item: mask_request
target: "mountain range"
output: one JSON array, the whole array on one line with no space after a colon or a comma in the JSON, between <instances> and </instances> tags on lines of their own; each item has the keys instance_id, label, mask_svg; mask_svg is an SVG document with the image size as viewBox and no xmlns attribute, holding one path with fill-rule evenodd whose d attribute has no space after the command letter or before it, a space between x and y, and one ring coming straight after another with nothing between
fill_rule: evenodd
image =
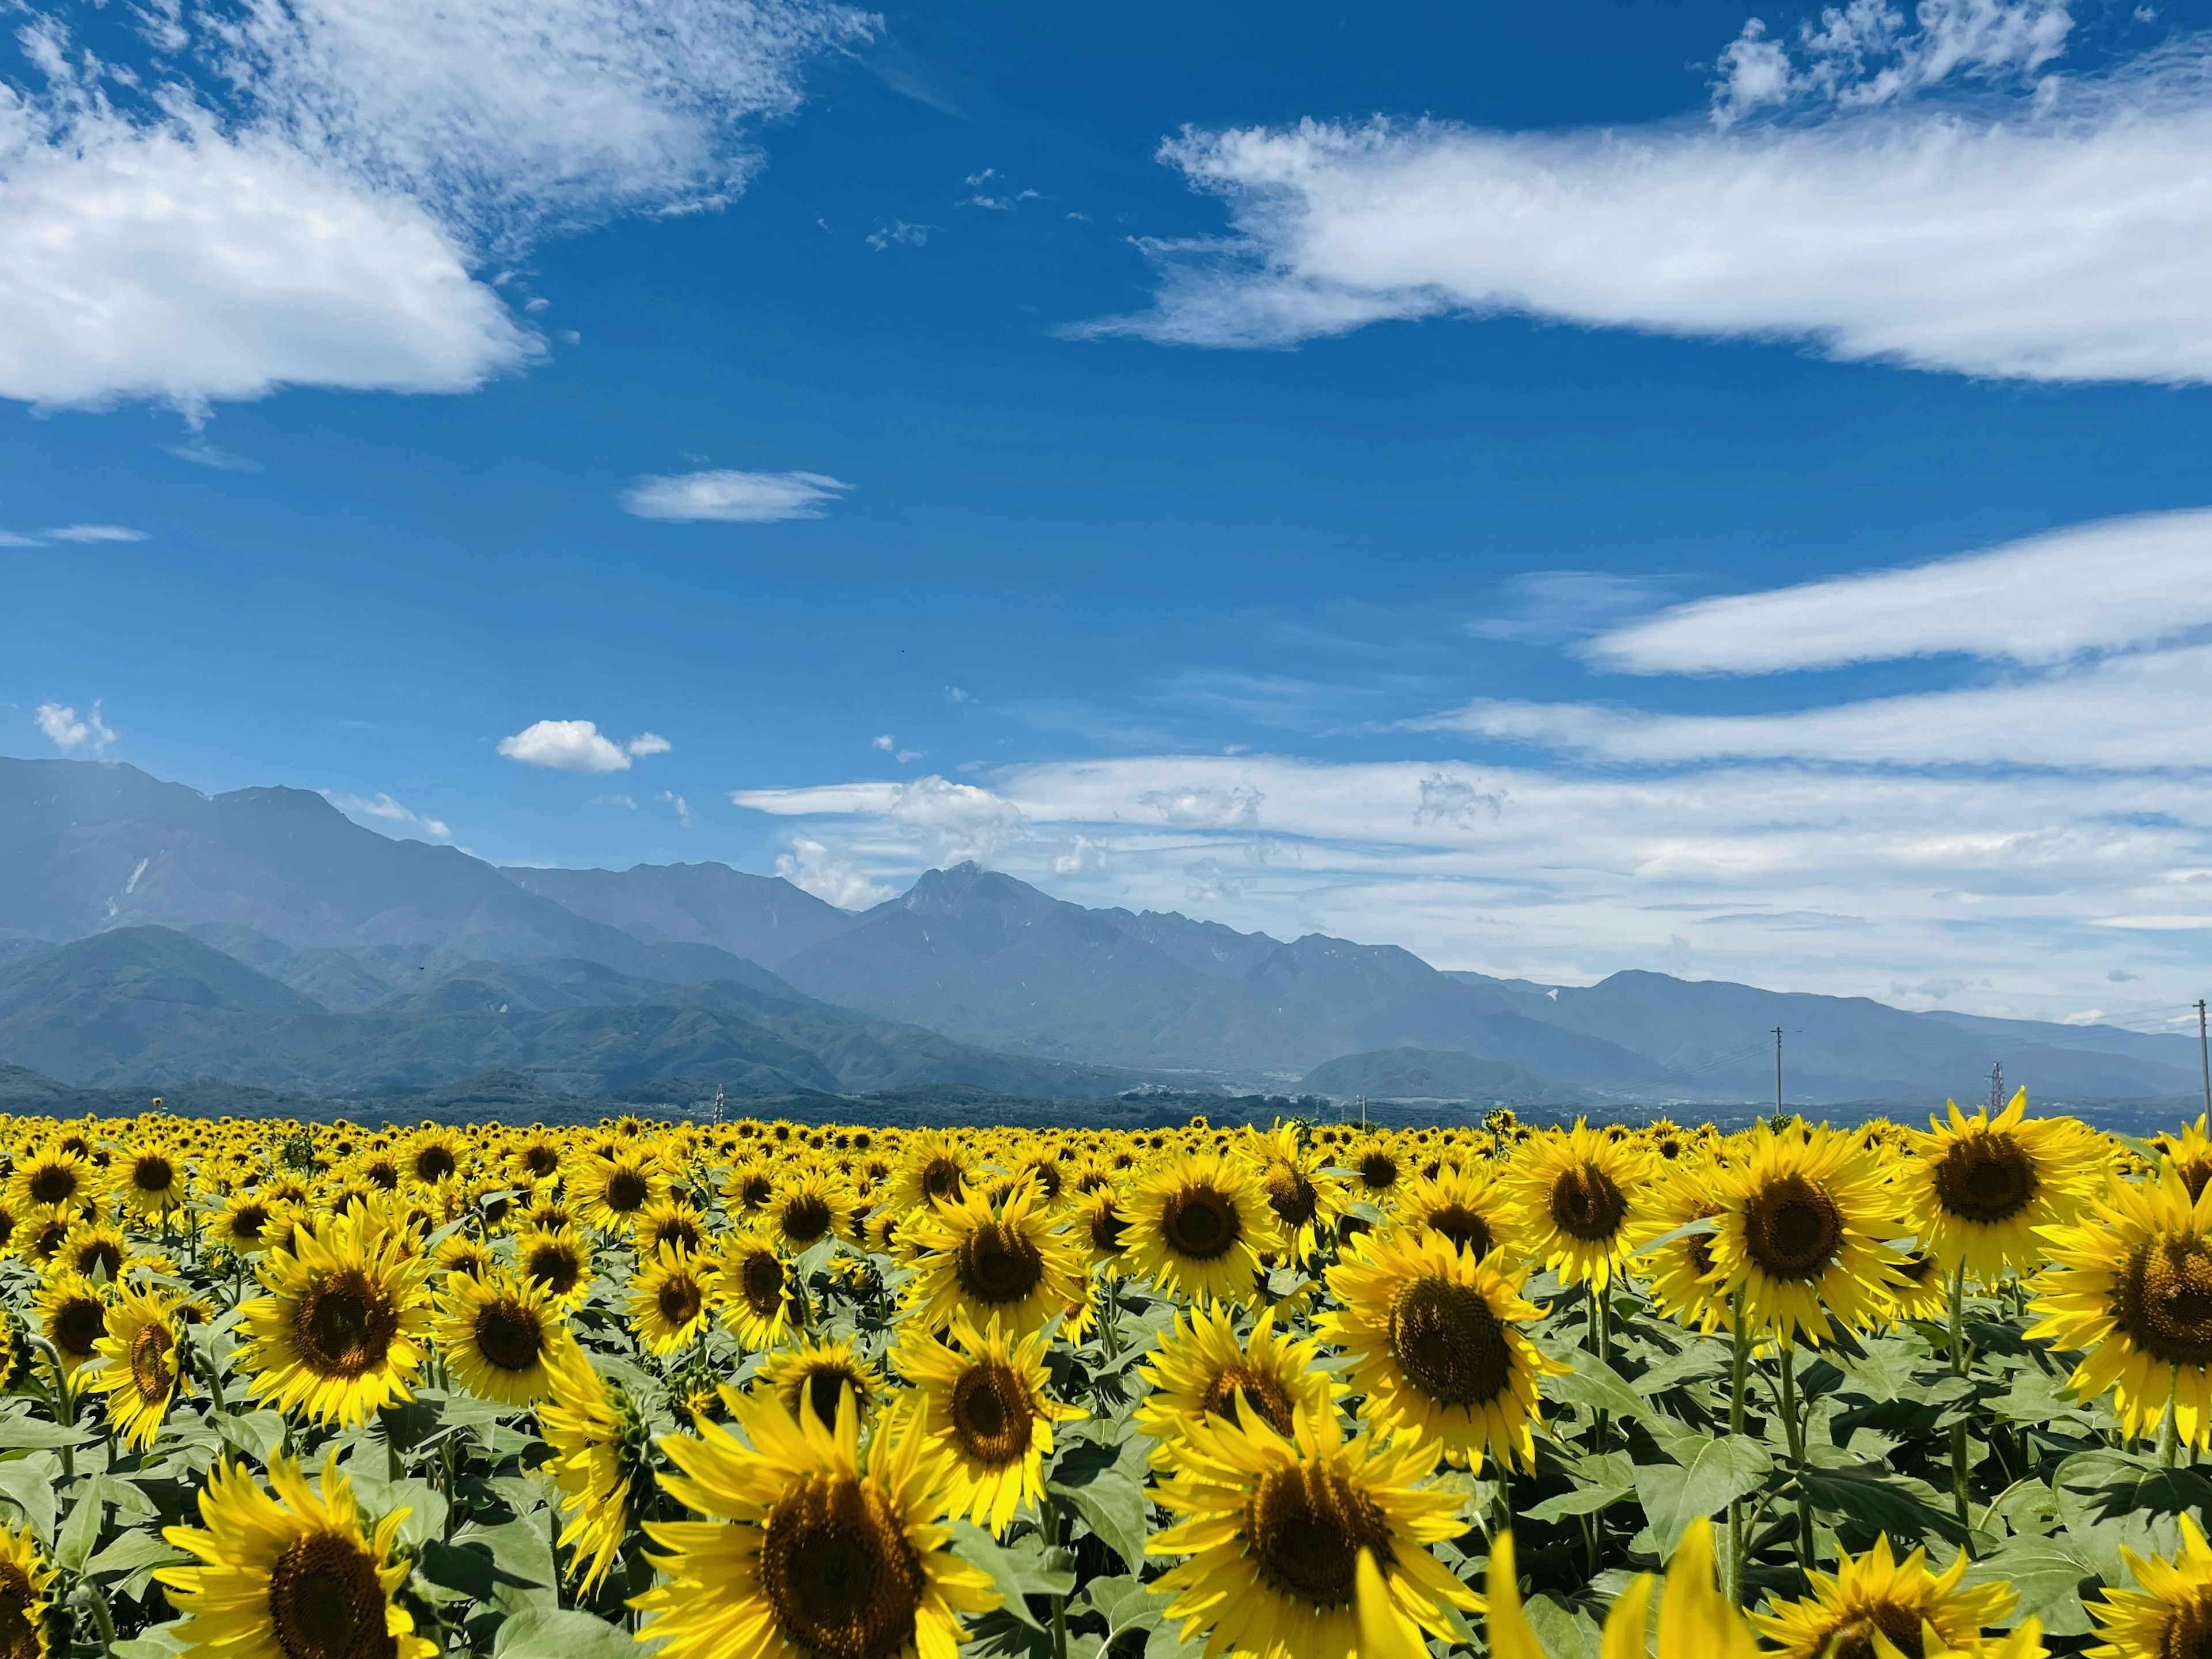
<instances>
[{"instance_id":1,"label":"mountain range","mask_svg":"<svg viewBox=\"0 0 2212 1659\"><path fill-rule=\"evenodd\" d=\"M1301 1087L1315 1094L1532 1103L1738 1102L1772 1097L1772 1028L1783 1028L1785 1095L1794 1103L1969 1098L1985 1091L1990 1064L2051 1100L2180 1096L2199 1086L2193 1037L1900 1010L1879 1003L1627 971L1583 988L1439 970L1404 950L1312 934L1288 942L1170 913L1080 907L973 864L925 872L906 893L860 914L841 910L784 881L706 862L607 870L502 869L459 851L365 830L313 792L273 787L208 795L116 763L0 759L0 1060L80 1087L173 1086L200 1079L334 1098L438 1088L482 1073L513 1073L565 1096L639 1090L665 1079L744 1094L970 1085L1025 1097L1096 1100L1142 1088Z\"/></svg>"}]
</instances>

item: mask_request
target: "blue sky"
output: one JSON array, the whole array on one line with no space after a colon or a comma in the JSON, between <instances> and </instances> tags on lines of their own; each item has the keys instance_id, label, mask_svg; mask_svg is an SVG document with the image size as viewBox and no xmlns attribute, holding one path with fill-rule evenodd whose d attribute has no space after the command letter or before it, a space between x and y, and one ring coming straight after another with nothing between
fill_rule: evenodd
<instances>
[{"instance_id":1,"label":"blue sky","mask_svg":"<svg viewBox=\"0 0 2212 1659\"><path fill-rule=\"evenodd\" d=\"M887 9L592 1L536 29L517 5L232 0L214 11L55 7L23 12L0 129L0 750L118 759L210 791L277 781L323 789L367 824L523 863L726 859L857 906L954 857L977 856L1072 898L1405 945L1441 964L1573 981L1634 966L1992 1012L2117 1017L2197 995L2212 915L2212 794L2205 785L2212 537L2212 119L2203 9L1933 0L1917 13L1631 5Z\"/></svg>"}]
</instances>

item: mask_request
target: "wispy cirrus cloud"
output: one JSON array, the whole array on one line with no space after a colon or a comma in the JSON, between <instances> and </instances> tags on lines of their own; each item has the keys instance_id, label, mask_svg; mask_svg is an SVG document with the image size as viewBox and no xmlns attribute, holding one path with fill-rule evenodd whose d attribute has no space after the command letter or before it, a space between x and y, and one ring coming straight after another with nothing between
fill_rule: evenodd
<instances>
[{"instance_id":1,"label":"wispy cirrus cloud","mask_svg":"<svg viewBox=\"0 0 2212 1659\"><path fill-rule=\"evenodd\" d=\"M325 789L319 792L334 807L349 817L421 830L437 841L451 841L453 833L447 823L415 811L383 791L366 796Z\"/></svg>"},{"instance_id":2,"label":"wispy cirrus cloud","mask_svg":"<svg viewBox=\"0 0 2212 1659\"><path fill-rule=\"evenodd\" d=\"M623 496L623 507L634 516L671 522L762 523L822 518L824 507L854 486L827 475L806 471L760 472L714 469L687 474L641 477Z\"/></svg>"}]
</instances>

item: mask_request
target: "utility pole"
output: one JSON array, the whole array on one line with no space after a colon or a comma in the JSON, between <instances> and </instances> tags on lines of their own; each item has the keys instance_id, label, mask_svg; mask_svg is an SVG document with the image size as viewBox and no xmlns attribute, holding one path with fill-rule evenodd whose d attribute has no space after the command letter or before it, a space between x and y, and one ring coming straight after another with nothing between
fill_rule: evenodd
<instances>
[{"instance_id":1,"label":"utility pole","mask_svg":"<svg viewBox=\"0 0 2212 1659\"><path fill-rule=\"evenodd\" d=\"M2001 1061L1992 1066L1990 1100L1990 1110L1993 1114L2001 1112L2003 1105L2002 1089L2002 1069Z\"/></svg>"},{"instance_id":2,"label":"utility pole","mask_svg":"<svg viewBox=\"0 0 2212 1659\"><path fill-rule=\"evenodd\" d=\"M713 1105L713 1121L714 1126L719 1127L722 1122L724 1106L724 1091L722 1086L718 1084L717 1091Z\"/></svg>"},{"instance_id":3,"label":"utility pole","mask_svg":"<svg viewBox=\"0 0 2212 1659\"><path fill-rule=\"evenodd\" d=\"M2203 1068L2204 1101L2207 1115L2212 1115L2212 1048L2207 1046L2207 1000L2200 998L2196 1006L2199 1015L2200 1034L2200 1059Z\"/></svg>"},{"instance_id":4,"label":"utility pole","mask_svg":"<svg viewBox=\"0 0 2212 1659\"><path fill-rule=\"evenodd\" d=\"M1366 1097L1363 1095L1357 1097L1360 1111L1360 1121L1364 1130L1367 1125L1367 1105Z\"/></svg>"},{"instance_id":5,"label":"utility pole","mask_svg":"<svg viewBox=\"0 0 2212 1659\"><path fill-rule=\"evenodd\" d=\"M1783 1028L1778 1026L1773 1029L1775 1042L1775 1115L1778 1119L1783 1114L1783 1073L1782 1069Z\"/></svg>"}]
</instances>

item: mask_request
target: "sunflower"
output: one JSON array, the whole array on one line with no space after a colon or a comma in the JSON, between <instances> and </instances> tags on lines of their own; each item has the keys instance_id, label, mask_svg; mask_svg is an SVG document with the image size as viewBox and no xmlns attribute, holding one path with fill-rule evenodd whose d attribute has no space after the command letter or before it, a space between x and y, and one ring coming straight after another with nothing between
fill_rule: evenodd
<instances>
[{"instance_id":1,"label":"sunflower","mask_svg":"<svg viewBox=\"0 0 2212 1659\"><path fill-rule=\"evenodd\" d=\"M1974 1279L1991 1284L2007 1272L2028 1272L2039 1266L2044 1254L2038 1230L2070 1220L2101 1164L2086 1132L2072 1120L2024 1120L2027 1097L2023 1088L1994 1121L1984 1105L1971 1120L1951 1103L1948 1126L1931 1116L1930 1133L1911 1135L1917 1157L1902 1161L1900 1184L1920 1252L1935 1258L1946 1279L1961 1267Z\"/></svg>"},{"instance_id":2,"label":"sunflower","mask_svg":"<svg viewBox=\"0 0 2212 1659\"><path fill-rule=\"evenodd\" d=\"M2106 1645L2089 1650L2090 1659L2193 1659L2212 1644L2212 1549L2195 1519L2185 1510L2180 1516L2182 1549L2174 1558L2143 1557L2122 1546L2124 1565L2141 1589L2104 1589L2101 1605L2090 1603L2088 1610L2100 1621Z\"/></svg>"},{"instance_id":3,"label":"sunflower","mask_svg":"<svg viewBox=\"0 0 2212 1659\"><path fill-rule=\"evenodd\" d=\"M803 1321L804 1309L791 1267L772 1237L748 1225L732 1229L720 1242L717 1258L719 1309L724 1323L746 1348L758 1351L772 1347Z\"/></svg>"},{"instance_id":4,"label":"sunflower","mask_svg":"<svg viewBox=\"0 0 2212 1659\"><path fill-rule=\"evenodd\" d=\"M1963 1549L1940 1577L1927 1570L1924 1549L1916 1549L1902 1564L1895 1561L1886 1534L1878 1536L1872 1550L1855 1559L1842 1553L1836 1574L1807 1572L1811 1595L1794 1601L1768 1604L1771 1611L1753 1615L1753 1626L1789 1659L1873 1659L1875 1632L1908 1655L1922 1652L1923 1625L1929 1626L1947 1646L1976 1640L1984 1627L2001 1624L2019 1599L2009 1585L2001 1582L1962 1590L1960 1584L1972 1562Z\"/></svg>"},{"instance_id":5,"label":"sunflower","mask_svg":"<svg viewBox=\"0 0 2212 1659\"><path fill-rule=\"evenodd\" d=\"M566 1571L587 1595L594 1592L619 1559L623 1543L629 1532L633 1495L640 1480L647 1437L625 1396L610 1388L573 1344L552 1367L551 1397L538 1407L538 1430L553 1453L547 1465L560 1492L559 1510L570 1517L556 1544L572 1552Z\"/></svg>"},{"instance_id":6,"label":"sunflower","mask_svg":"<svg viewBox=\"0 0 2212 1659\"><path fill-rule=\"evenodd\" d=\"M1832 1338L1832 1319L1858 1330L1876 1323L1898 1279L1899 1253L1883 1242L1899 1231L1878 1161L1855 1138L1820 1127L1778 1133L1763 1122L1752 1130L1740 1161L1723 1177L1722 1223L1711 1244L1716 1279L1727 1296L1743 1291L1747 1319L1754 1329L1772 1331L1785 1347L1801 1334L1815 1345Z\"/></svg>"},{"instance_id":7,"label":"sunflower","mask_svg":"<svg viewBox=\"0 0 2212 1659\"><path fill-rule=\"evenodd\" d=\"M923 1130L905 1141L903 1157L892 1181L886 1207L902 1212L941 1203L959 1203L975 1173L976 1160L965 1142L955 1136L938 1130Z\"/></svg>"},{"instance_id":8,"label":"sunflower","mask_svg":"<svg viewBox=\"0 0 2212 1659\"><path fill-rule=\"evenodd\" d=\"M959 1614L985 1613L1000 1604L990 1577L951 1553L949 1529L938 1523L948 1504L951 1465L918 1413L899 1434L877 1433L863 1465L859 1454L857 1414L846 1405L831 1425L792 1416L775 1397L731 1395L726 1400L744 1439L704 1421L698 1437L669 1436L659 1443L680 1473L660 1477L665 1489L703 1521L644 1523L649 1538L668 1553L647 1557L665 1580L630 1603L653 1616L640 1633L666 1659L769 1659L790 1648L806 1659L951 1659L966 1635Z\"/></svg>"},{"instance_id":9,"label":"sunflower","mask_svg":"<svg viewBox=\"0 0 2212 1659\"><path fill-rule=\"evenodd\" d=\"M1326 1277L1340 1306L1321 1322L1316 1333L1353 1355L1351 1386L1369 1397L1368 1413L1377 1421L1399 1424L1439 1445L1452 1462L1480 1470L1486 1454L1533 1469L1538 1380L1571 1369L1540 1353L1520 1328L1546 1311L1521 1297L1518 1276L1508 1277L1502 1250L1478 1261L1436 1233L1411 1236L1394 1229L1358 1237Z\"/></svg>"},{"instance_id":10,"label":"sunflower","mask_svg":"<svg viewBox=\"0 0 2212 1659\"><path fill-rule=\"evenodd\" d=\"M27 1526L20 1528L0 1522L0 1659L45 1659L50 1650L46 1593L56 1574L46 1564L35 1538Z\"/></svg>"},{"instance_id":11,"label":"sunflower","mask_svg":"<svg viewBox=\"0 0 2212 1659\"><path fill-rule=\"evenodd\" d=\"M563 1160L560 1146L556 1138L541 1133L527 1135L507 1152L504 1167L510 1182L517 1187L530 1190L554 1179L560 1172Z\"/></svg>"},{"instance_id":12,"label":"sunflower","mask_svg":"<svg viewBox=\"0 0 2212 1659\"><path fill-rule=\"evenodd\" d=\"M408 1564L390 1558L405 1510L396 1510L365 1534L348 1478L337 1471L335 1451L323 1470L319 1493L293 1460L280 1454L271 1459L266 1492L241 1463L213 1469L198 1502L204 1527L168 1526L163 1537L203 1564L155 1571L184 1621L176 1634L189 1650L223 1654L232 1659L432 1659L438 1644L415 1635L413 1617L392 1598L408 1575Z\"/></svg>"},{"instance_id":13,"label":"sunflower","mask_svg":"<svg viewBox=\"0 0 2212 1659\"><path fill-rule=\"evenodd\" d=\"M88 1387L107 1395L108 1421L131 1447L143 1451L151 1446L168 1412L179 1382L181 1354L167 1299L144 1290L126 1288L118 1293L106 1312L106 1329L94 1346L103 1364L88 1373Z\"/></svg>"},{"instance_id":14,"label":"sunflower","mask_svg":"<svg viewBox=\"0 0 2212 1659\"><path fill-rule=\"evenodd\" d=\"M683 1199L667 1199L651 1204L635 1216L632 1222L634 1245L641 1255L649 1255L660 1244L676 1245L695 1253L701 1251L706 1242L705 1218L696 1207Z\"/></svg>"},{"instance_id":15,"label":"sunflower","mask_svg":"<svg viewBox=\"0 0 2212 1659\"><path fill-rule=\"evenodd\" d=\"M111 1284L121 1281L125 1263L130 1254L130 1244L120 1229L106 1220L87 1218L73 1221L52 1259L58 1266L90 1279L103 1279Z\"/></svg>"},{"instance_id":16,"label":"sunflower","mask_svg":"<svg viewBox=\"0 0 2212 1659\"><path fill-rule=\"evenodd\" d=\"M206 1236L209 1241L240 1256L258 1254L275 1238L282 1237L288 1229L291 1209L284 1201L254 1192L234 1192L208 1225Z\"/></svg>"},{"instance_id":17,"label":"sunflower","mask_svg":"<svg viewBox=\"0 0 2212 1659\"><path fill-rule=\"evenodd\" d=\"M1497 1248L1517 1246L1519 1229L1508 1194L1501 1185L1449 1167L1434 1176L1418 1180L1407 1186L1395 1201L1391 1218L1394 1226L1410 1231L1433 1231L1444 1236L1457 1249L1480 1259Z\"/></svg>"},{"instance_id":18,"label":"sunflower","mask_svg":"<svg viewBox=\"0 0 2212 1659\"><path fill-rule=\"evenodd\" d=\"M1742 1614L1715 1583L1711 1522L1701 1516L1686 1525L1668 1565L1657 1618L1656 1659L1761 1659L1760 1650ZM1486 1639L1492 1659L1543 1659L1544 1651L1522 1609L1512 1534L1501 1534L1491 1553L1487 1571ZM1641 1574L1618 1594L1605 1622L1601 1641L1604 1659L1644 1659L1652 1579ZM2044 1659L2039 1646L2032 1655L2006 1655L2004 1659ZM1909 1650L1921 1659L1945 1659L1916 1647ZM1905 1659L1893 1648L1880 1659Z\"/></svg>"},{"instance_id":19,"label":"sunflower","mask_svg":"<svg viewBox=\"0 0 2212 1659\"><path fill-rule=\"evenodd\" d=\"M1186 1557L1153 1583L1157 1591L1178 1593L1166 1613L1183 1621L1180 1639L1188 1644L1205 1632L1207 1657L1227 1653L1267 1659L1340 1659L1360 1650L1355 1593L1358 1556L1372 1553L1393 1607L1424 1632L1452 1639L1446 1608L1475 1611L1479 1598L1436 1559L1429 1547L1461 1534L1460 1493L1419 1484L1435 1467L1440 1448L1434 1440L1380 1436L1371 1428L1346 1445L1334 1411L1297 1417L1293 1438L1280 1437L1255 1413L1233 1424L1209 1417L1188 1426L1177 1472L1154 1495L1179 1521L1148 1541L1147 1554Z\"/></svg>"},{"instance_id":20,"label":"sunflower","mask_svg":"<svg viewBox=\"0 0 2212 1659\"><path fill-rule=\"evenodd\" d=\"M2172 1399L2180 1439L2201 1448L2212 1440L2212 1185L2192 1205L2182 1176L2169 1162L2153 1182L2112 1182L2104 1196L2075 1224L2045 1230L2051 1261L2029 1311L2045 1316L2025 1336L2083 1354L2066 1386L2085 1402L2114 1389L2116 1413L2130 1437L2157 1429Z\"/></svg>"},{"instance_id":21,"label":"sunflower","mask_svg":"<svg viewBox=\"0 0 2212 1659\"><path fill-rule=\"evenodd\" d=\"M776 1180L774 1170L767 1164L750 1158L734 1164L722 1177L721 1191L726 1209L732 1211L756 1212L764 1206L775 1192Z\"/></svg>"},{"instance_id":22,"label":"sunflower","mask_svg":"<svg viewBox=\"0 0 2212 1659\"><path fill-rule=\"evenodd\" d=\"M1156 1466L1170 1461L1182 1431L1188 1423L1210 1415L1234 1422L1244 1408L1258 1413L1279 1436L1291 1436L1297 1412L1321 1413L1332 1409L1332 1396L1343 1391L1319 1365L1321 1352L1317 1340L1289 1338L1274 1330L1276 1308L1266 1309L1247 1333L1240 1335L1230 1309L1218 1304L1202 1304L1183 1310L1139 1373L1150 1386L1134 1417L1137 1427L1163 1443L1152 1455Z\"/></svg>"},{"instance_id":23,"label":"sunflower","mask_svg":"<svg viewBox=\"0 0 2212 1659\"><path fill-rule=\"evenodd\" d=\"M42 1335L53 1345L61 1358L65 1372L71 1376L97 1356L99 1341L106 1334L106 1321L112 1291L76 1273L64 1272L46 1278L33 1296L33 1304Z\"/></svg>"},{"instance_id":24,"label":"sunflower","mask_svg":"<svg viewBox=\"0 0 2212 1659\"><path fill-rule=\"evenodd\" d=\"M630 1218L667 1194L667 1181L649 1153L643 1149L627 1147L615 1150L611 1156L580 1160L572 1182L579 1216L587 1223L608 1231L627 1226Z\"/></svg>"},{"instance_id":25,"label":"sunflower","mask_svg":"<svg viewBox=\"0 0 2212 1659\"><path fill-rule=\"evenodd\" d=\"M842 1395L851 1393L858 1417L864 1422L875 1407L883 1388L877 1369L862 1358L850 1340L816 1339L771 1354L757 1374L753 1390L774 1393L788 1413L798 1417L813 1416L825 1425L834 1423Z\"/></svg>"},{"instance_id":26,"label":"sunflower","mask_svg":"<svg viewBox=\"0 0 2212 1659\"><path fill-rule=\"evenodd\" d=\"M842 1182L821 1170L808 1170L781 1182L761 1212L763 1224L775 1231L789 1250L799 1253L833 1234L841 1220L849 1213L853 1196Z\"/></svg>"},{"instance_id":27,"label":"sunflower","mask_svg":"<svg viewBox=\"0 0 2212 1659\"><path fill-rule=\"evenodd\" d=\"M97 1170L77 1151L46 1146L21 1159L9 1176L4 1194L8 1208L17 1215L97 1201L101 1185Z\"/></svg>"},{"instance_id":28,"label":"sunflower","mask_svg":"<svg viewBox=\"0 0 2212 1659\"><path fill-rule=\"evenodd\" d=\"M1045 1212L1033 1189L1024 1183L994 1207L979 1190L909 1218L902 1231L903 1241L915 1249L915 1273L906 1291L907 1303L927 1324L943 1328L960 1310L987 1320L995 1316L1009 1332L1024 1335L1084 1299L1087 1280L1079 1246L1065 1223Z\"/></svg>"},{"instance_id":29,"label":"sunflower","mask_svg":"<svg viewBox=\"0 0 2212 1659\"><path fill-rule=\"evenodd\" d=\"M1254 1297L1261 1253L1279 1253L1285 1246L1281 1227L1257 1176L1248 1163L1211 1151L1177 1152L1160 1160L1135 1182L1127 1196L1125 1248L1133 1273L1147 1278L1170 1296L1246 1302Z\"/></svg>"},{"instance_id":30,"label":"sunflower","mask_svg":"<svg viewBox=\"0 0 2212 1659\"><path fill-rule=\"evenodd\" d=\"M438 1127L425 1127L413 1135L398 1159L403 1176L428 1187L437 1187L458 1174L467 1157L466 1146L452 1132Z\"/></svg>"},{"instance_id":31,"label":"sunflower","mask_svg":"<svg viewBox=\"0 0 2212 1659\"><path fill-rule=\"evenodd\" d=\"M632 1331L642 1346L657 1354L667 1354L702 1333L709 1322L718 1275L714 1264L678 1247L663 1243L640 1267L629 1285L629 1318Z\"/></svg>"},{"instance_id":32,"label":"sunflower","mask_svg":"<svg viewBox=\"0 0 2212 1659\"><path fill-rule=\"evenodd\" d=\"M1649 1277L1647 1292L1655 1310L1706 1334L1711 1334L1726 1316L1726 1298L1715 1279L1710 1230L1647 1247L1638 1260ZM1651 1224L1659 1239L1689 1224L1718 1217L1723 1207L1715 1192L1717 1171L1701 1165L1673 1170L1652 1204Z\"/></svg>"},{"instance_id":33,"label":"sunflower","mask_svg":"<svg viewBox=\"0 0 2212 1659\"><path fill-rule=\"evenodd\" d=\"M588 1293L592 1275L591 1249L568 1226L549 1229L532 1228L521 1234L515 1242L515 1260L518 1271L564 1305L572 1308L580 1305Z\"/></svg>"},{"instance_id":34,"label":"sunflower","mask_svg":"<svg viewBox=\"0 0 2212 1659\"><path fill-rule=\"evenodd\" d=\"M952 1347L909 1325L893 1358L896 1367L913 1386L901 1398L902 1411L927 1418L937 1438L956 1454L947 1501L951 1514L965 1516L1003 1538L1018 1508L1043 1498L1042 1458L1053 1451L1053 1424L1087 1415L1083 1410L1054 1401L1047 1392L1046 1342L1041 1333L1015 1340L1002 1332L995 1317L981 1334L963 1312L954 1320Z\"/></svg>"},{"instance_id":35,"label":"sunflower","mask_svg":"<svg viewBox=\"0 0 2212 1659\"><path fill-rule=\"evenodd\" d=\"M1091 1265L1117 1277L1121 1270L1127 1223L1117 1193L1109 1188L1085 1193L1074 1201L1071 1212L1075 1236L1085 1247Z\"/></svg>"},{"instance_id":36,"label":"sunflower","mask_svg":"<svg viewBox=\"0 0 2212 1659\"><path fill-rule=\"evenodd\" d=\"M1888 1312L1892 1319L1910 1322L1942 1322L1948 1317L1948 1293L1936 1259L1910 1249L1894 1268L1901 1282L1891 1287Z\"/></svg>"},{"instance_id":37,"label":"sunflower","mask_svg":"<svg viewBox=\"0 0 2212 1659\"><path fill-rule=\"evenodd\" d=\"M423 1359L422 1340L432 1318L422 1290L422 1265L412 1238L387 1230L367 1209L356 1209L326 1221L317 1231L298 1231L290 1249L270 1249L258 1270L266 1294L246 1304L241 1312L250 1336L237 1358L255 1396L289 1413L299 1412L325 1425L352 1425L387 1404L411 1400L410 1384Z\"/></svg>"},{"instance_id":38,"label":"sunflower","mask_svg":"<svg viewBox=\"0 0 2212 1659\"><path fill-rule=\"evenodd\" d=\"M137 1148L120 1162L119 1195L133 1213L157 1221L185 1203L188 1181L183 1158L174 1146L157 1141Z\"/></svg>"},{"instance_id":39,"label":"sunflower","mask_svg":"<svg viewBox=\"0 0 2212 1659\"><path fill-rule=\"evenodd\" d=\"M1258 1161L1260 1184L1294 1260L1304 1261L1317 1248L1320 1238L1331 1230L1349 1201L1344 1177L1334 1172L1316 1146L1301 1146L1297 1126L1285 1124L1264 1140Z\"/></svg>"},{"instance_id":40,"label":"sunflower","mask_svg":"<svg viewBox=\"0 0 2212 1659\"><path fill-rule=\"evenodd\" d=\"M516 1407L532 1404L552 1393L552 1372L573 1345L560 1309L542 1286L496 1267L480 1277L453 1273L446 1280L434 1331L447 1364L459 1383L479 1395Z\"/></svg>"},{"instance_id":41,"label":"sunflower","mask_svg":"<svg viewBox=\"0 0 2212 1659\"><path fill-rule=\"evenodd\" d=\"M1358 1156L1349 1160L1351 1169L1358 1182L1360 1195L1377 1203L1388 1200L1405 1173L1401 1162L1386 1144L1379 1140L1362 1149Z\"/></svg>"},{"instance_id":42,"label":"sunflower","mask_svg":"<svg viewBox=\"0 0 2212 1659\"><path fill-rule=\"evenodd\" d=\"M1644 1199L1648 1182L1643 1155L1631 1142L1610 1139L1578 1119L1572 1130L1547 1132L1525 1145L1510 1176L1510 1188L1526 1231L1528 1256L1553 1272L1564 1285L1589 1284L1594 1292L1602 1292L1610 1279L1620 1273L1650 1233Z\"/></svg>"},{"instance_id":43,"label":"sunflower","mask_svg":"<svg viewBox=\"0 0 2212 1659\"><path fill-rule=\"evenodd\" d=\"M434 1258L434 1267L447 1276L479 1278L497 1267L496 1259L489 1245L465 1232L455 1232L437 1247Z\"/></svg>"}]
</instances>

